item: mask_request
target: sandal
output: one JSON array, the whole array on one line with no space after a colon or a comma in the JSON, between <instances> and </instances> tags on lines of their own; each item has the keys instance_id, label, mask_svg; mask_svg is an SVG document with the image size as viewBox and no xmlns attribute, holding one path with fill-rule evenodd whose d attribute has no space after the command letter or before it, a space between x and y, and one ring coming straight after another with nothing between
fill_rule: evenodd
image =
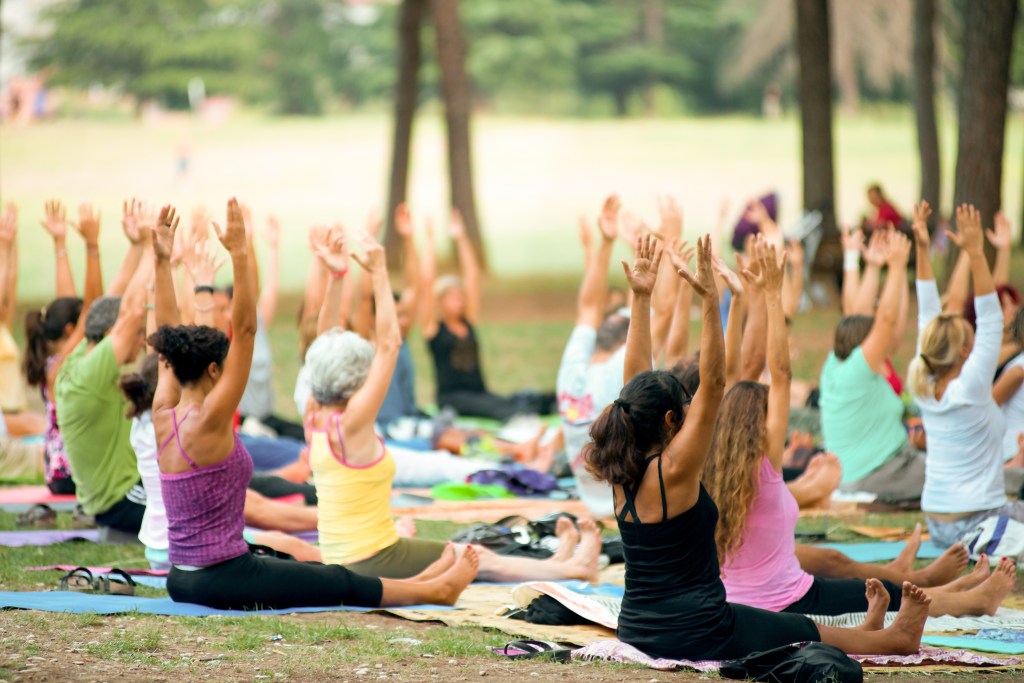
<instances>
[{"instance_id":1,"label":"sandal","mask_svg":"<svg viewBox=\"0 0 1024 683\"><path fill-rule=\"evenodd\" d=\"M30 526L36 528L54 528L56 525L56 520L57 514L51 507L45 504L35 504L26 511L18 515L15 522L20 526Z\"/></svg>"},{"instance_id":2,"label":"sandal","mask_svg":"<svg viewBox=\"0 0 1024 683\"><path fill-rule=\"evenodd\" d=\"M568 662L573 648L567 648L556 642L532 640L516 640L508 643L503 647L488 648L494 653L513 659L548 658L562 662Z\"/></svg>"},{"instance_id":3,"label":"sandal","mask_svg":"<svg viewBox=\"0 0 1024 683\"><path fill-rule=\"evenodd\" d=\"M72 515L72 528L96 528L96 522L94 516L86 514L80 503L75 508Z\"/></svg>"},{"instance_id":4,"label":"sandal","mask_svg":"<svg viewBox=\"0 0 1024 683\"><path fill-rule=\"evenodd\" d=\"M68 591L87 592L93 590L95 581L92 573L87 567L78 567L63 576L59 582L59 590L64 591Z\"/></svg>"},{"instance_id":5,"label":"sandal","mask_svg":"<svg viewBox=\"0 0 1024 683\"><path fill-rule=\"evenodd\" d=\"M93 584L93 589L102 594L134 596L135 592L136 582L124 571L118 568L114 568L109 573L100 576L96 578Z\"/></svg>"}]
</instances>

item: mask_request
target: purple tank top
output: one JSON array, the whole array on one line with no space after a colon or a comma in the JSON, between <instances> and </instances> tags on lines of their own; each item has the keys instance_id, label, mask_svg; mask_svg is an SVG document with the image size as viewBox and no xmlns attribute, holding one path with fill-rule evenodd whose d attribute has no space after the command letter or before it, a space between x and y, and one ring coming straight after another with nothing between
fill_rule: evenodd
<instances>
[{"instance_id":1,"label":"purple tank top","mask_svg":"<svg viewBox=\"0 0 1024 683\"><path fill-rule=\"evenodd\" d=\"M190 471L172 474L160 473L161 485L168 523L169 559L174 565L209 566L238 557L248 552L248 545L243 536L246 489L253 472L253 461L239 438L235 434L235 445L230 455L223 461L215 465L199 467L182 451L182 455L193 466ZM180 448L176 427L173 435Z\"/></svg>"}]
</instances>

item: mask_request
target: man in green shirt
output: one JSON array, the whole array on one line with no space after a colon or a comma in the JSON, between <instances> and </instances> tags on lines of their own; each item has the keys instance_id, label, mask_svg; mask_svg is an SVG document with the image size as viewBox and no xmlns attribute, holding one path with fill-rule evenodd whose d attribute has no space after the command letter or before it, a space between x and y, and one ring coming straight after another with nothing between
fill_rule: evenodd
<instances>
[{"instance_id":1,"label":"man in green shirt","mask_svg":"<svg viewBox=\"0 0 1024 683\"><path fill-rule=\"evenodd\" d=\"M99 526L137 535L145 508L145 492L140 484L135 454L129 442L130 423L125 416L125 402L118 384L122 366L133 363L144 346L145 316L145 285L134 281L123 301L118 297L103 297L95 301L89 309L85 324L85 339L66 357L55 383L57 417L67 456L77 488L76 494L85 512L94 515Z\"/></svg>"}]
</instances>

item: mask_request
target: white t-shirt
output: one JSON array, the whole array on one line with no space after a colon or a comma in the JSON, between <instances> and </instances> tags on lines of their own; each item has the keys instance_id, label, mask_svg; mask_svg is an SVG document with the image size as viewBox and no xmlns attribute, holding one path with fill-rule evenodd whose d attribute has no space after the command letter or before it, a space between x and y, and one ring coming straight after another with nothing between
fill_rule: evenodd
<instances>
[{"instance_id":1,"label":"white t-shirt","mask_svg":"<svg viewBox=\"0 0 1024 683\"><path fill-rule=\"evenodd\" d=\"M930 397L914 397L920 409L927 438L926 474L921 507L925 512L958 513L992 510L1006 504L1003 467L1003 440L1005 429L1003 413L992 397L993 378L997 367L1003 331L1003 316L997 293L975 298L977 329L973 348L958 377L948 384L940 401ZM918 301L918 353L922 331L941 311L939 294L934 280L916 282Z\"/></svg>"},{"instance_id":2,"label":"white t-shirt","mask_svg":"<svg viewBox=\"0 0 1024 683\"><path fill-rule=\"evenodd\" d=\"M557 377L557 399L562 422L565 445L571 468L576 479L581 499L596 517L608 517L614 514L612 489L609 484L595 480L586 470L582 458L582 449L590 440L589 431L592 424L602 411L618 397L623 387L625 344L604 362L591 363L596 343L596 329L586 326L577 326L573 331L563 354Z\"/></svg>"},{"instance_id":3,"label":"white t-shirt","mask_svg":"<svg viewBox=\"0 0 1024 683\"><path fill-rule=\"evenodd\" d=\"M261 315L257 313L257 328L254 340L253 352L248 381L239 404L239 412L244 416L251 416L261 420L273 414L274 406L274 394L272 382L273 360L273 353L265 325Z\"/></svg>"},{"instance_id":4,"label":"white t-shirt","mask_svg":"<svg viewBox=\"0 0 1024 683\"><path fill-rule=\"evenodd\" d=\"M145 510L139 535L139 539L146 547L158 550L168 550L168 524L166 511L163 500L157 454L156 437L150 410L133 419L130 430L130 443L136 454L137 466L147 498Z\"/></svg>"},{"instance_id":5,"label":"white t-shirt","mask_svg":"<svg viewBox=\"0 0 1024 683\"><path fill-rule=\"evenodd\" d=\"M1018 435L1024 432L1024 387L1020 387L1001 407L1006 423L1006 429L1003 441L1003 457L1005 461L1014 457L1019 450ZM1007 363L1004 373L1012 368L1024 368L1024 354L1020 354Z\"/></svg>"}]
</instances>

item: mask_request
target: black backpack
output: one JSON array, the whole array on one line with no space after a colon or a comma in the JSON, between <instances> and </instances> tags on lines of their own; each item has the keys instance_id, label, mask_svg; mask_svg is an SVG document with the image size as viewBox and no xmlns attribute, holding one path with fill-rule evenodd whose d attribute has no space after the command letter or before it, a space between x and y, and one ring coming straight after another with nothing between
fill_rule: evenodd
<instances>
[{"instance_id":1,"label":"black backpack","mask_svg":"<svg viewBox=\"0 0 1024 683\"><path fill-rule=\"evenodd\" d=\"M724 662L719 672L723 678L774 683L864 683L863 669L860 663L851 659L841 650L833 646L817 642L805 642L785 646L762 652L754 653L741 659Z\"/></svg>"}]
</instances>

